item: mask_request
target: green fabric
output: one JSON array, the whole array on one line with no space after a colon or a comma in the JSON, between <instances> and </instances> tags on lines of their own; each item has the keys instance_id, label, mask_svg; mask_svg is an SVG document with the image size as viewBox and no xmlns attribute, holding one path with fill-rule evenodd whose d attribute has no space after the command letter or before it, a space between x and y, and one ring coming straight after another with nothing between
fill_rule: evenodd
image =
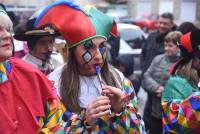
<instances>
[{"instance_id":1,"label":"green fabric","mask_svg":"<svg viewBox=\"0 0 200 134\"><path fill-rule=\"evenodd\" d=\"M113 22L113 18L109 16L106 15L95 8L96 7L90 6L85 6L84 9L84 11L88 14L93 25L96 31L96 35L102 35L108 38L109 34L110 34L110 30L112 26Z\"/></svg>"},{"instance_id":2,"label":"green fabric","mask_svg":"<svg viewBox=\"0 0 200 134\"><path fill-rule=\"evenodd\" d=\"M2 13L7 14L5 10L4 10L2 6L0 6L0 13Z\"/></svg>"},{"instance_id":3,"label":"green fabric","mask_svg":"<svg viewBox=\"0 0 200 134\"><path fill-rule=\"evenodd\" d=\"M190 84L186 79L177 75L176 75L172 77L171 77L166 84L164 91L162 95L162 100L165 101L171 101L173 99L184 99L188 97L193 91L199 91L199 88L195 86Z\"/></svg>"}]
</instances>

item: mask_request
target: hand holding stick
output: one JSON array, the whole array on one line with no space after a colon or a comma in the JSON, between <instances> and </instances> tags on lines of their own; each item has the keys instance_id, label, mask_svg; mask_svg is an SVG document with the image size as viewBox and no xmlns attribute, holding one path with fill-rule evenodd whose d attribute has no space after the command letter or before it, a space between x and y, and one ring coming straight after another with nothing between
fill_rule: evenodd
<instances>
[{"instance_id":1,"label":"hand holding stick","mask_svg":"<svg viewBox=\"0 0 200 134\"><path fill-rule=\"evenodd\" d=\"M101 86L102 91L103 89L103 83L100 73L101 69L99 65L96 65L96 72ZM109 114L111 115L111 110L109 108L110 112ZM103 94L102 94L103 96L105 95Z\"/></svg>"}]
</instances>

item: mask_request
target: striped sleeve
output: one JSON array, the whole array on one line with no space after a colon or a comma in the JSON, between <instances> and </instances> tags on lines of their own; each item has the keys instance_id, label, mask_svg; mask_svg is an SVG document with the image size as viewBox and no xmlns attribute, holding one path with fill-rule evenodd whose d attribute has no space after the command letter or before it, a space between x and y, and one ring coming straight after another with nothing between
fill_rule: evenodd
<instances>
[{"instance_id":1,"label":"striped sleeve","mask_svg":"<svg viewBox=\"0 0 200 134\"><path fill-rule=\"evenodd\" d=\"M39 133L46 134L64 134L64 123L62 119L63 114L65 110L65 109L64 105L60 102L58 98L56 99L49 99L46 104L45 107L45 117L39 117L38 120L41 127L41 130L40 128Z\"/></svg>"}]
</instances>

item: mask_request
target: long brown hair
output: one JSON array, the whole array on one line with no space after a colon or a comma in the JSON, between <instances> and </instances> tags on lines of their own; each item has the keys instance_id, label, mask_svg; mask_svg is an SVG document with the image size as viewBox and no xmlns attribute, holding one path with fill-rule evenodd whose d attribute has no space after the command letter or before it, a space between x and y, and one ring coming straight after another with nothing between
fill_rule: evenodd
<instances>
[{"instance_id":1,"label":"long brown hair","mask_svg":"<svg viewBox=\"0 0 200 134\"><path fill-rule=\"evenodd\" d=\"M188 62L184 64L179 66L176 71L178 75L179 75L187 79L191 85L193 85L197 86L198 84L199 79L198 72L193 66L193 64L196 59L194 58L188 61Z\"/></svg>"},{"instance_id":2,"label":"long brown hair","mask_svg":"<svg viewBox=\"0 0 200 134\"><path fill-rule=\"evenodd\" d=\"M80 83L78 66L77 62L75 58L73 50L70 50L67 64L65 65L62 71L61 78L61 87L60 92L61 98L64 104L67 108L68 109L73 112L80 112L81 110L81 108L79 104ZM106 60L105 63L102 69L101 76L102 74L102 77L106 83L108 85L120 88L120 86L117 81L118 81L111 70L115 70L114 69L111 65L110 66Z\"/></svg>"}]
</instances>

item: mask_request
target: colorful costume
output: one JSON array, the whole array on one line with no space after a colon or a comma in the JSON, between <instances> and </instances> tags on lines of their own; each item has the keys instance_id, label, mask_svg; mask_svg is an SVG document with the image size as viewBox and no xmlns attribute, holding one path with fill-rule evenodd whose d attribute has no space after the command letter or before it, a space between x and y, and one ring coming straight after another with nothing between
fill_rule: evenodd
<instances>
[{"instance_id":1,"label":"colorful costume","mask_svg":"<svg viewBox=\"0 0 200 134\"><path fill-rule=\"evenodd\" d=\"M67 120L66 121L66 125L65 127L66 133L73 133L77 134L84 133L120 133L127 134L125 133L140 134L144 134L146 133L144 127L144 126L141 115L137 113L137 98L132 86L131 82L124 77L123 74L116 70L115 72L117 76L114 77L120 78L119 82L122 86L122 88L125 93L130 96L130 101L125 109L122 113L118 114L114 112L113 111L111 115L104 116L96 121L95 125L91 127L92 126L85 127L84 121L85 109L87 105L88 104L96 97L101 95L101 86L98 80L97 76L92 76L88 77L79 75L80 79L81 91L79 98L79 102L82 109L81 113L74 113L67 110L64 115L63 119ZM57 86L60 87L59 82L60 84L60 75L62 71L63 68L59 68L54 71L55 72L50 73L49 78L50 80L54 81Z\"/></svg>"},{"instance_id":2,"label":"colorful costume","mask_svg":"<svg viewBox=\"0 0 200 134\"><path fill-rule=\"evenodd\" d=\"M123 83L123 91L132 96L130 99L131 99L131 101L123 111L122 113L118 114L114 112L113 111L111 115L107 115L100 118L96 121L95 125L91 126L85 126L84 121L85 109L83 109L81 113L73 113L69 111L68 110L63 117L67 119L67 123L65 127L67 133L71 133L70 132L79 134L84 133L106 133L110 134L115 133L127 134L125 133L140 134L144 134L145 132L144 125L142 120L141 115L137 114L137 109L136 107L137 103L137 99L134 90L132 89L130 81L126 80L124 80Z\"/></svg>"},{"instance_id":3,"label":"colorful costume","mask_svg":"<svg viewBox=\"0 0 200 134\"><path fill-rule=\"evenodd\" d=\"M27 64L20 60L15 58L11 58L5 62L0 68L4 65L5 66L3 70L6 70L6 74L1 72L3 80L0 84L0 111L1 115L0 118L1 122L1 126L0 133L4 134L15 133L23 134L27 133L31 134L35 134L38 132L48 133L53 132L55 133L64 131L61 128L62 121L61 117L65 109L64 109L55 93L55 89L50 81L42 74L36 69Z\"/></svg>"},{"instance_id":4,"label":"colorful costume","mask_svg":"<svg viewBox=\"0 0 200 134\"><path fill-rule=\"evenodd\" d=\"M96 75L92 76L83 76L79 75L79 79L80 87L78 101L79 99L79 104L82 109L81 112L71 112L68 108L63 117L66 122L65 129L67 134L72 133L78 134L83 133L131 133L136 134L145 133L144 125L140 115L137 112L137 107L136 109L137 102L136 96L131 84L130 81L126 80L122 77L119 78L120 74L109 66L109 70L112 69L113 73L111 74L116 74L113 79L118 79L118 83L123 91L126 93L128 101L127 102L128 104L124 108L121 113L116 113L111 109L112 113L111 115L107 115L97 119L93 126L88 126L85 120L85 110L88 104L97 97L101 95L101 90L102 88ZM70 1L66 1L58 1L48 6L41 13L37 18L35 24L36 28L46 24L54 24L58 29L62 36L66 39L67 43L69 49L72 49L79 45L90 41L95 38L102 38L106 41L110 34L114 35L113 36L117 35L116 23L113 20L113 19L99 11L95 8L91 6L87 6L84 10ZM55 70L55 73L49 75L49 79L52 77L56 79L52 79L56 84L59 88L60 78L59 74L61 74L63 67L59 71ZM103 60L105 61L105 50L98 48ZM83 59L88 63L91 59L90 55L83 55ZM59 14L62 14L62 17L57 18ZM64 65L67 66L68 64Z\"/></svg>"},{"instance_id":5,"label":"colorful costume","mask_svg":"<svg viewBox=\"0 0 200 134\"><path fill-rule=\"evenodd\" d=\"M199 116L200 108L200 89L197 85L199 78L199 68L195 66L194 62L199 62L199 55L200 45L199 47L200 42L199 33L200 35L200 30L195 30L197 31L190 32L182 36L181 35L179 47L182 53L182 57L174 66L171 71L172 76L167 83L164 91L162 95L162 106L163 134L199 134L200 132L200 114ZM196 77L190 77L194 75ZM200 64L195 64L198 66Z\"/></svg>"},{"instance_id":6,"label":"colorful costume","mask_svg":"<svg viewBox=\"0 0 200 134\"><path fill-rule=\"evenodd\" d=\"M186 79L181 77L177 75L176 75L172 77L171 77L167 83L162 97L163 118L163 129L165 134L171 133L186 134L196 134L200 133L200 120L199 116L200 106L200 89L197 87L188 83Z\"/></svg>"},{"instance_id":7,"label":"colorful costume","mask_svg":"<svg viewBox=\"0 0 200 134\"><path fill-rule=\"evenodd\" d=\"M156 96L155 93L159 86L165 86L166 83L170 76L170 74L169 70L172 65L177 61L179 57L174 56L174 57L167 56L166 54L162 54L155 57L152 62L151 65L145 73L144 75L143 82L143 87L149 92L153 94L152 97L152 110L150 114L154 117L158 119L161 119L161 98Z\"/></svg>"}]
</instances>

